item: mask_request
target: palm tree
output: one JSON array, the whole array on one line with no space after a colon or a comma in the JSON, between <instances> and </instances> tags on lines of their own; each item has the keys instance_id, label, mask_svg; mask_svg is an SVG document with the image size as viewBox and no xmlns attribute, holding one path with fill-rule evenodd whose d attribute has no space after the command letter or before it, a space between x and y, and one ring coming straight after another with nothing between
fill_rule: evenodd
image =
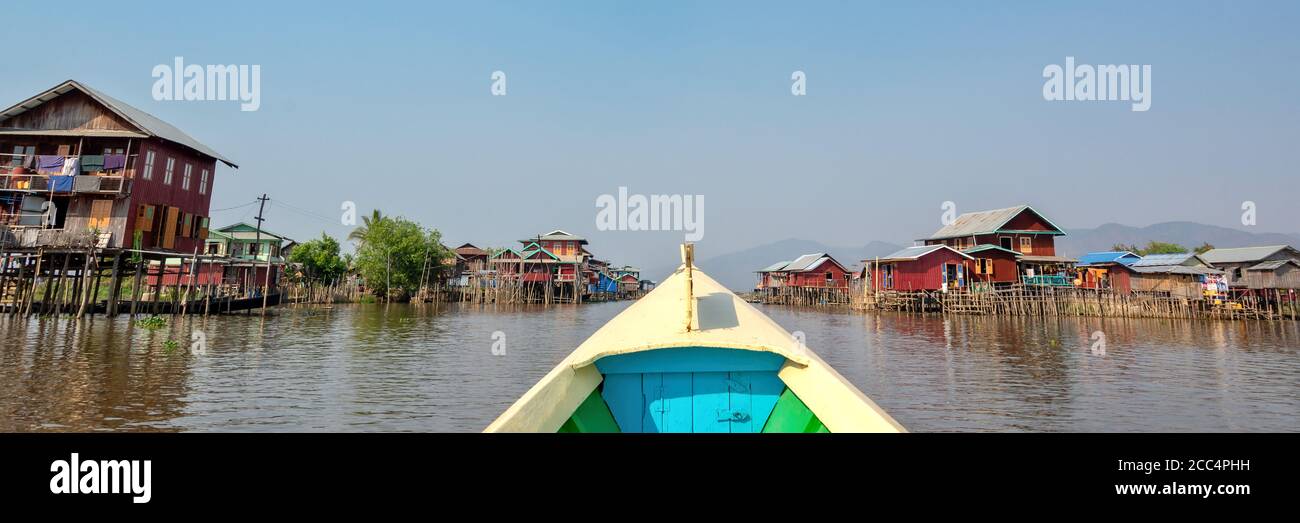
<instances>
[{"instance_id":1,"label":"palm tree","mask_svg":"<svg viewBox=\"0 0 1300 523\"><path fill-rule=\"evenodd\" d=\"M348 239L360 243L365 243L367 236L372 225L376 224L386 219L378 209L372 211L372 216L362 216L363 225L359 226L349 233Z\"/></svg>"}]
</instances>

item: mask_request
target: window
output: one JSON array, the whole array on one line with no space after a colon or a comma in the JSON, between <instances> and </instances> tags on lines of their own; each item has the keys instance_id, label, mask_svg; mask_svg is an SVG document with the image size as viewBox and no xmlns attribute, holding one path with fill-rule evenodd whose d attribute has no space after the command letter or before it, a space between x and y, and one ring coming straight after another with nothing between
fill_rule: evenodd
<instances>
[{"instance_id":1,"label":"window","mask_svg":"<svg viewBox=\"0 0 1300 523\"><path fill-rule=\"evenodd\" d=\"M833 282L833 273L829 271L825 273L825 279L828 284L832 282Z\"/></svg>"},{"instance_id":2,"label":"window","mask_svg":"<svg viewBox=\"0 0 1300 523\"><path fill-rule=\"evenodd\" d=\"M207 194L208 179L209 175L209 170L203 169L201 171L199 189L199 194L203 195Z\"/></svg>"},{"instance_id":3,"label":"window","mask_svg":"<svg viewBox=\"0 0 1300 523\"><path fill-rule=\"evenodd\" d=\"M187 163L184 168L182 180L182 190L188 191L190 189L192 176L192 165Z\"/></svg>"},{"instance_id":4,"label":"window","mask_svg":"<svg viewBox=\"0 0 1300 523\"><path fill-rule=\"evenodd\" d=\"M1025 237L1023 236L1019 238L1020 250L1021 254L1028 254L1032 253L1032 239L1029 237Z\"/></svg>"},{"instance_id":5,"label":"window","mask_svg":"<svg viewBox=\"0 0 1300 523\"><path fill-rule=\"evenodd\" d=\"M13 149L13 155L10 161L10 166L14 167L23 166L26 156L34 155L35 150L35 146L28 146L16 145Z\"/></svg>"},{"instance_id":6,"label":"window","mask_svg":"<svg viewBox=\"0 0 1300 523\"><path fill-rule=\"evenodd\" d=\"M1000 237L999 239L1001 247L1008 250L1013 250L1013 245L1011 237Z\"/></svg>"},{"instance_id":7,"label":"window","mask_svg":"<svg viewBox=\"0 0 1300 523\"><path fill-rule=\"evenodd\" d=\"M175 158L168 157L166 163L163 183L167 185L172 185L174 172L175 162Z\"/></svg>"},{"instance_id":8,"label":"window","mask_svg":"<svg viewBox=\"0 0 1300 523\"><path fill-rule=\"evenodd\" d=\"M154 151L147 151L145 159L145 164L142 178L145 180L151 180L155 159L155 155Z\"/></svg>"}]
</instances>

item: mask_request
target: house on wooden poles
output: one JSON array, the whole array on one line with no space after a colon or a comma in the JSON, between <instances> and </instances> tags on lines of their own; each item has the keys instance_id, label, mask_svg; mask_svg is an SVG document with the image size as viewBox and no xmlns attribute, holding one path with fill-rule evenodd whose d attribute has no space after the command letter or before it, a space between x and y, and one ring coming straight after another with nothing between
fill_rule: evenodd
<instances>
[{"instance_id":1,"label":"house on wooden poles","mask_svg":"<svg viewBox=\"0 0 1300 523\"><path fill-rule=\"evenodd\" d=\"M1079 258L1076 268L1075 284L1079 287L1090 289L1128 289L1130 271L1128 267L1140 260L1142 256L1126 251L1100 251L1085 254Z\"/></svg>"},{"instance_id":2,"label":"house on wooden poles","mask_svg":"<svg viewBox=\"0 0 1300 523\"><path fill-rule=\"evenodd\" d=\"M756 272L758 281L754 290L759 293L769 293L776 292L785 284L785 273L781 272L784 267L790 264L791 260L777 262Z\"/></svg>"},{"instance_id":3,"label":"house on wooden poles","mask_svg":"<svg viewBox=\"0 0 1300 523\"><path fill-rule=\"evenodd\" d=\"M512 301L550 303L580 303L590 290L592 280L588 263L593 256L586 248L588 240L562 230L556 230L528 239L518 240L521 245L519 249L508 248L487 257L487 267L494 275L495 285L508 285L518 288L517 296L508 298Z\"/></svg>"},{"instance_id":4,"label":"house on wooden poles","mask_svg":"<svg viewBox=\"0 0 1300 523\"><path fill-rule=\"evenodd\" d=\"M1213 249L1202 254L1202 258L1225 272L1225 281L1229 295L1234 299L1244 299L1269 308L1287 305L1293 318L1297 313L1297 304L1300 298L1300 251L1288 245L1273 245L1253 247Z\"/></svg>"},{"instance_id":5,"label":"house on wooden poles","mask_svg":"<svg viewBox=\"0 0 1300 523\"><path fill-rule=\"evenodd\" d=\"M1121 279L1117 279L1114 289L1121 292L1147 293L1196 300L1205 298L1207 289L1216 292L1223 272L1214 268L1200 256L1193 253L1176 253L1172 254L1155 254L1144 256L1139 260L1124 267L1129 271L1127 284Z\"/></svg>"},{"instance_id":6,"label":"house on wooden poles","mask_svg":"<svg viewBox=\"0 0 1300 523\"><path fill-rule=\"evenodd\" d=\"M1300 265L1300 251L1288 245L1274 245L1268 246L1212 249L1202 254L1201 258L1214 266L1224 271L1229 289L1238 293L1275 289L1292 291L1300 288L1300 273L1296 270Z\"/></svg>"},{"instance_id":7,"label":"house on wooden poles","mask_svg":"<svg viewBox=\"0 0 1300 523\"><path fill-rule=\"evenodd\" d=\"M988 245L1016 253L1017 281L1029 285L1071 286L1071 273L1076 260L1056 255L1055 238L1067 234L1039 212L1027 204L1013 207L961 214L950 224L944 226L928 237L917 240L926 245L944 245L958 251L966 251Z\"/></svg>"},{"instance_id":8,"label":"house on wooden poles","mask_svg":"<svg viewBox=\"0 0 1300 523\"><path fill-rule=\"evenodd\" d=\"M221 282L228 292L237 295L258 295L268 284L271 289L277 288L283 276L287 258L285 248L296 243L288 237L242 222L218 228L207 242L208 253L223 252L226 265Z\"/></svg>"},{"instance_id":9,"label":"house on wooden poles","mask_svg":"<svg viewBox=\"0 0 1300 523\"><path fill-rule=\"evenodd\" d=\"M944 244L935 244L909 247L882 257L864 260L864 277L867 289L886 292L926 292L933 291L946 292L965 288L971 284L976 257ZM990 275L998 270L994 266Z\"/></svg>"},{"instance_id":10,"label":"house on wooden poles","mask_svg":"<svg viewBox=\"0 0 1300 523\"><path fill-rule=\"evenodd\" d=\"M779 262L757 271L758 279L756 288L764 302L806 305L848 303L850 285L854 272L826 252L803 254L790 262Z\"/></svg>"},{"instance_id":11,"label":"house on wooden poles","mask_svg":"<svg viewBox=\"0 0 1300 523\"><path fill-rule=\"evenodd\" d=\"M489 278L493 275L489 267L489 260L491 253L470 243L465 243L451 250L452 255L446 266L450 270L446 277L448 287L467 287L473 285L479 278Z\"/></svg>"},{"instance_id":12,"label":"house on wooden poles","mask_svg":"<svg viewBox=\"0 0 1300 523\"><path fill-rule=\"evenodd\" d=\"M0 303L25 310L68 310L73 303L80 312L101 307L115 314L120 300L131 300L145 292L134 288L132 296L121 296L119 282L125 275L161 274L167 258L190 257L201 249L208 234L210 201L218 166L237 167L232 161L167 122L71 79L0 111ZM108 284L106 304L91 303L97 294L86 289ZM41 297L27 293L37 280L50 283Z\"/></svg>"}]
</instances>

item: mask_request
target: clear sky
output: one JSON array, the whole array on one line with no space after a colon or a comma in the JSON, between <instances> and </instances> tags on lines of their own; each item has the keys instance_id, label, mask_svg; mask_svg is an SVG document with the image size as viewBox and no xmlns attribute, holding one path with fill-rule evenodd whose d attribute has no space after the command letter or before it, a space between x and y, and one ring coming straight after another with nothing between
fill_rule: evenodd
<instances>
[{"instance_id":1,"label":"clear sky","mask_svg":"<svg viewBox=\"0 0 1300 523\"><path fill-rule=\"evenodd\" d=\"M161 5L10 1L3 8L6 73L0 85L0 105L11 104L72 77L171 122L241 164L241 170L219 169L212 208L239 206L269 192L268 228L297 238L348 232L338 219L343 200L414 219L441 230L450 245L510 246L517 239L558 228L590 237L595 254L618 262L654 267L674 258L683 233L596 231L595 199L624 185L634 194L705 194L703 257L793 236L846 246L881 240L902 243L937 229L944 200L968 211L1030 203L1064 228L1186 220L1239 228L1242 201L1257 203L1257 232L1300 232L1296 152L1300 141L1300 2L483 2L168 2ZM151 69L178 56L193 64L259 64L262 70L260 111L240 112L236 103L154 101ZM1152 108L1134 113L1125 102L1051 102L1043 100L1043 68L1070 56L1081 64L1151 64ZM251 218L252 206L213 213L217 225ZM491 96L491 73L507 73L507 96ZM805 71L807 96L791 95L791 73Z\"/></svg>"}]
</instances>

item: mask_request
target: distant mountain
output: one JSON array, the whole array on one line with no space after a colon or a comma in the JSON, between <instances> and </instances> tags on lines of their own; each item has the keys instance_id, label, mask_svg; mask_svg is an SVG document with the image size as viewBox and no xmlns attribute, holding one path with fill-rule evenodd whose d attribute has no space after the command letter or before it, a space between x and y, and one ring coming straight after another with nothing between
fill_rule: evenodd
<instances>
[{"instance_id":1,"label":"distant mountain","mask_svg":"<svg viewBox=\"0 0 1300 523\"><path fill-rule=\"evenodd\" d=\"M1135 227L1117 224L1106 224L1090 229L1066 229L1067 236L1056 239L1057 253L1064 256L1075 257L1088 252L1105 251L1117 244L1144 246L1150 241L1175 243L1193 250L1206 242L1219 248L1285 244L1300 246L1300 234L1270 233L1255 233L1236 229L1190 222L1166 222L1143 227Z\"/></svg>"},{"instance_id":2,"label":"distant mountain","mask_svg":"<svg viewBox=\"0 0 1300 523\"><path fill-rule=\"evenodd\" d=\"M787 239L730 253L697 260L695 264L729 289L737 291L747 291L752 290L757 281L755 272L779 261L791 261L801 255L819 252L826 252L850 268L860 264L861 260L869 257L886 255L901 249L901 246L885 242L873 241L861 247L833 247L816 241L797 239ZM669 274L674 268L657 268L653 274Z\"/></svg>"}]
</instances>

